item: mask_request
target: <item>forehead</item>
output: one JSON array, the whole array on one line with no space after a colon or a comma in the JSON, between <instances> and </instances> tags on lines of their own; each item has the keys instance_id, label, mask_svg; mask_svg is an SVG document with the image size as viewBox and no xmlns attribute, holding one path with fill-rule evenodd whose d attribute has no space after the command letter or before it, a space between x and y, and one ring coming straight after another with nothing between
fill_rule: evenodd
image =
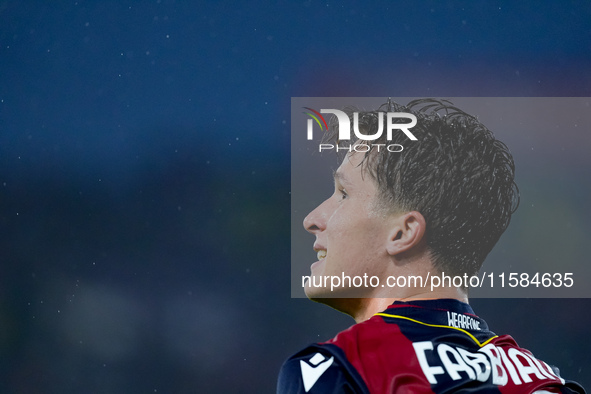
<instances>
[{"instance_id":1,"label":"forehead","mask_svg":"<svg viewBox=\"0 0 591 394\"><path fill-rule=\"evenodd\" d=\"M335 181L345 186L346 184L353 185L363 185L367 187L371 187L375 189L375 184L371 176L366 173L366 167L363 162L364 154L360 153L352 153L345 156L338 169L334 173Z\"/></svg>"}]
</instances>

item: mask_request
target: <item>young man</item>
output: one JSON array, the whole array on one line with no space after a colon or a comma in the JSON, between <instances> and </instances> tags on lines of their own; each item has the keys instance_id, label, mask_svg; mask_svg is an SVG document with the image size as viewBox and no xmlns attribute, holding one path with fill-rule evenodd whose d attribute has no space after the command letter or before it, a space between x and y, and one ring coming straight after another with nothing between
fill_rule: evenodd
<instances>
[{"instance_id":1,"label":"young man","mask_svg":"<svg viewBox=\"0 0 591 394\"><path fill-rule=\"evenodd\" d=\"M348 112L352 128L367 136L382 136L370 141L359 140L352 145L334 176L335 189L332 195L305 218L304 228L317 237L313 247L319 258L312 266L305 290L308 297L352 316L357 323L327 342L311 345L286 361L279 374L278 393L564 393L584 393L583 388L576 383L563 380L555 369L518 346L509 335L496 336L468 305L467 278L477 274L484 260L507 227L518 202L518 192L514 180L514 162L506 146L475 118L445 102L434 100L416 100L404 106L389 102L374 112ZM409 141L406 133L383 133L384 112L412 114L418 122L411 130L417 141ZM327 139L343 147L343 141L337 141L338 123L333 120ZM461 279L432 286L434 276ZM388 143L403 147L402 151L394 152L384 148ZM360 287L345 278L366 278ZM335 287L325 278L339 278L339 286Z\"/></svg>"}]
</instances>

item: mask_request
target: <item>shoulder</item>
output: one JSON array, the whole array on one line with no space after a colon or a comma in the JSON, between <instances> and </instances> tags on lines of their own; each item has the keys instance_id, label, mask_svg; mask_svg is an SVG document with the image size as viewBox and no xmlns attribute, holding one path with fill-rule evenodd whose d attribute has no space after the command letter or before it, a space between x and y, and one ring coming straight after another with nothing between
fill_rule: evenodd
<instances>
[{"instance_id":1,"label":"shoulder","mask_svg":"<svg viewBox=\"0 0 591 394\"><path fill-rule=\"evenodd\" d=\"M289 358L283 365L280 370L277 388L277 393L285 394L306 393L369 393L361 376L348 361L342 349L333 344L325 343L311 345Z\"/></svg>"},{"instance_id":2,"label":"shoulder","mask_svg":"<svg viewBox=\"0 0 591 394\"><path fill-rule=\"evenodd\" d=\"M376 380L383 380L391 375L392 371L400 371L407 363L405 359L412 355L408 353L406 358L405 353L412 351L412 343L405 338L396 324L386 324L381 317L375 316L365 322L356 324L341 332L332 339L324 343L313 344L288 359L283 365L279 374L278 387L278 393L367 393L375 391Z\"/></svg>"}]
</instances>

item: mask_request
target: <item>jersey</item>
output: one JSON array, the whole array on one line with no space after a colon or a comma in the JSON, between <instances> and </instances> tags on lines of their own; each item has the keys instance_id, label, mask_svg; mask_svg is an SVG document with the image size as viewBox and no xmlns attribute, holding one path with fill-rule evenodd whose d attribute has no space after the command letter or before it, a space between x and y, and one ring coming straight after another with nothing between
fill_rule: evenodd
<instances>
[{"instance_id":1,"label":"jersey","mask_svg":"<svg viewBox=\"0 0 591 394\"><path fill-rule=\"evenodd\" d=\"M562 380L557 369L536 358L527 350L519 347L513 338L507 335L498 336L489 330L485 321L476 316L468 304L453 299L438 299L407 302L396 302L385 310L366 321L352 326L327 342L314 344L291 357L282 366L279 376L277 390L279 394L312 393L417 393L537 393L585 393L579 384Z\"/></svg>"}]
</instances>

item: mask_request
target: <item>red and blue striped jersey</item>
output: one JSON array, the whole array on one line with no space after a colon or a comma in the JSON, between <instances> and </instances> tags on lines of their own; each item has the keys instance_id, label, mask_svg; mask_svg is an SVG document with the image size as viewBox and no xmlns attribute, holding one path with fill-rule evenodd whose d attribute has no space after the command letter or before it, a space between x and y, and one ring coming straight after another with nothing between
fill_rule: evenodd
<instances>
[{"instance_id":1,"label":"red and blue striped jersey","mask_svg":"<svg viewBox=\"0 0 591 394\"><path fill-rule=\"evenodd\" d=\"M561 379L557 369L536 358L527 350L519 347L513 338L507 335L498 336L489 330L485 321L476 316L469 305L456 300L439 299L407 302L396 302L383 312L340 333L328 342L311 345L293 356L285 362L280 371L277 390L279 394L306 393L529 393L585 393L579 384Z\"/></svg>"}]
</instances>

